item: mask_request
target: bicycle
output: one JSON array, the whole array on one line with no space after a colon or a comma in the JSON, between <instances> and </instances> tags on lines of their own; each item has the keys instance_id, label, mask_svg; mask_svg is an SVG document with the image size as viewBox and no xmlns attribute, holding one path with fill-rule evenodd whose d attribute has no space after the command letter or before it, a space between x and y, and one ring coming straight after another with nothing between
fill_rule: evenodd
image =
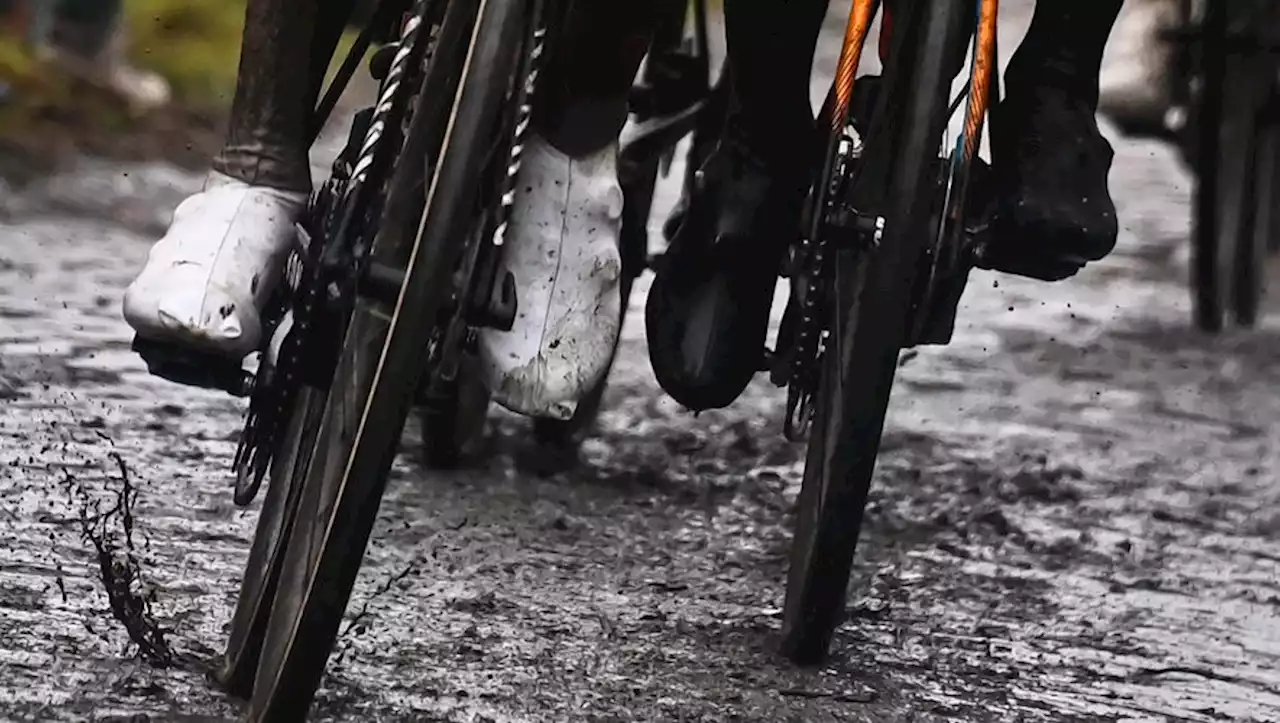
<instances>
[{"instance_id":1,"label":"bicycle","mask_svg":"<svg viewBox=\"0 0 1280 723\"><path fill-rule=\"evenodd\" d=\"M406 419L422 399L448 398L467 365L472 330L486 325L509 329L515 310L515 288L497 273L500 245L541 58L555 42L561 5L553 0L413 0L380 67L379 101L356 116L349 143L311 203L277 298L268 313L266 341L255 373L190 361L188 379L251 397L236 464L235 500L246 505L270 477L218 677L229 693L248 699L251 720L304 720L326 666L367 545ZM824 658L841 616L899 352L909 345L946 342L950 327L938 321L982 251L987 218L978 148L987 107L998 92L994 76L997 0L923 0L897 5L880 48L885 74L853 81L878 1L854 0L837 71L822 117L827 127L826 156L816 176L807 223L784 271L794 286L777 351L769 355L773 380L788 389L786 436L798 439L811 430L783 620L782 651L799 664ZM372 43L372 24L362 33L334 81L344 83ZM950 85L974 36L967 90L951 100ZM964 128L953 145L943 147L947 120L967 98ZM397 18L404 7L384 3L380 19ZM332 86L319 108L331 108Z\"/></svg>"},{"instance_id":2,"label":"bicycle","mask_svg":"<svg viewBox=\"0 0 1280 723\"><path fill-rule=\"evenodd\" d=\"M1280 29L1280 9L1266 0L1234 0L1230 2L1179 0L1179 25L1164 35L1175 44L1174 106L1188 110L1185 125L1181 130L1185 158L1197 179L1193 214L1191 279L1195 325L1205 332L1220 332L1228 321L1244 328L1256 325L1264 292L1266 260L1280 248L1280 79L1276 34Z\"/></svg>"},{"instance_id":3,"label":"bicycle","mask_svg":"<svg viewBox=\"0 0 1280 723\"><path fill-rule=\"evenodd\" d=\"M333 163L331 177L312 198L286 269L286 280L264 316L266 340L254 363L234 364L138 338L132 345L156 376L251 398L236 458L235 502L247 507L270 478L218 677L230 694L250 699L250 716L273 720L305 715L338 629L409 407L420 415L425 460L431 467L452 467L477 434L489 408L489 394L469 372L473 329L486 325L509 328L516 309L511 279L497 277L497 235L503 225L540 58L553 36L561 4L542 0L387 0L376 5L313 114L309 136L314 141L354 73L378 38L395 39L372 54L368 68L380 85L377 105L355 113L346 146ZM647 227L657 176L668 168L678 141L693 133L692 153L705 155L724 117L725 83L711 85L706 0L693 0L694 36L685 39L685 11L664 21L653 38L641 84L632 95L634 127L620 153L619 174L624 193L624 300L635 278L649 265ZM598 412L606 381L601 380L570 421L535 420L534 435L543 443L567 444L589 427ZM407 387L413 341L397 314L406 307L420 310L427 341L414 356L428 359L432 371ZM314 558L303 547L317 528L296 524L299 518L330 526ZM406 300L410 266L434 287ZM453 99L440 109L417 104L418 98ZM468 227L473 233L461 244L444 235ZM379 386L392 359L398 371L391 385ZM400 160L422 156L435 162L430 170ZM344 484L354 478L374 482L357 490ZM382 357L359 354L382 346ZM285 629L303 632L280 642Z\"/></svg>"}]
</instances>

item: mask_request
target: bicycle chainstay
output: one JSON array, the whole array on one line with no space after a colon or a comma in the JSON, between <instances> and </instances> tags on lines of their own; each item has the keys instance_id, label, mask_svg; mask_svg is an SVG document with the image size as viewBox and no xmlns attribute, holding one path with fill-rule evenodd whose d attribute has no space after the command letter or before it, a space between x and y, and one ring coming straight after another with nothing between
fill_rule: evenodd
<instances>
[{"instance_id":1,"label":"bicycle chainstay","mask_svg":"<svg viewBox=\"0 0 1280 723\"><path fill-rule=\"evenodd\" d=\"M259 368L233 465L237 475L234 498L237 505L247 506L255 497L276 453L302 384L326 389L331 381L341 349L342 334L352 310L356 285L370 249L364 234L379 214L384 175L403 141L402 128L431 39L427 17L431 0L416 0L413 13L402 28L396 52L371 113L356 160L352 162L346 148L335 161L330 178L312 198L298 228L299 242L286 261L283 280L264 316L264 337Z\"/></svg>"}]
</instances>

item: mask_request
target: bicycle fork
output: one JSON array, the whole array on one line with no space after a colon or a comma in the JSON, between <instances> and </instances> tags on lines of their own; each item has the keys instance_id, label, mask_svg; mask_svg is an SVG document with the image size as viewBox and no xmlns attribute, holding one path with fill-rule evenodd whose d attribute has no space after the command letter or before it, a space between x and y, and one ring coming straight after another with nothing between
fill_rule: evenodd
<instances>
[{"instance_id":1,"label":"bicycle fork","mask_svg":"<svg viewBox=\"0 0 1280 723\"><path fill-rule=\"evenodd\" d=\"M864 120L874 103L874 79L864 79L856 84L868 92L855 93L855 75L873 16L882 9L881 33L877 48L882 64L889 64L895 24L893 0L855 0L847 25L836 74L819 118L828 128L829 138L821 174L811 197L806 233L796 248L789 268L793 291L779 335L779 353L766 355L775 385L789 386L785 433L792 440L804 435L809 425L820 361L838 313L826 288L834 275L834 258L841 250L872 255L885 235L885 219L863 213L846 202L856 178L861 136L851 119ZM978 156L987 110L998 93L996 42L997 0L974 0L974 30L968 82L951 106L952 113L967 98L962 128L946 161L940 146L936 232L925 245L924 270L914 294L907 345L944 344L950 340L957 305L986 230L985 213L970 214L971 174L982 180L987 169Z\"/></svg>"}]
</instances>

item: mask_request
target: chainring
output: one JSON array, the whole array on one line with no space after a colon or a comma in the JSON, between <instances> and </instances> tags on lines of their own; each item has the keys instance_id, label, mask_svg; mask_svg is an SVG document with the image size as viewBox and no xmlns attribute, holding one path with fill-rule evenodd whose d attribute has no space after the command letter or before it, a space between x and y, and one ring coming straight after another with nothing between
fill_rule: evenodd
<instances>
[{"instance_id":1,"label":"chainring","mask_svg":"<svg viewBox=\"0 0 1280 723\"><path fill-rule=\"evenodd\" d=\"M815 235L805 234L796 250L792 269L793 291L784 319L791 342L785 357L786 366L775 380L788 386L784 420L784 436L791 441L798 441L807 434L814 417L814 404L819 392L822 368L834 328L836 269L834 258L840 250L821 232ZM810 210L826 218L842 209L857 180L866 132L870 130L880 91L880 77L864 76L854 87L848 124L840 131L830 176L818 181L827 184L825 208Z\"/></svg>"},{"instance_id":2,"label":"chainring","mask_svg":"<svg viewBox=\"0 0 1280 723\"><path fill-rule=\"evenodd\" d=\"M297 245L290 253L284 267L284 279L264 316L264 335L254 387L233 464L237 474L235 502L243 506L252 500L266 475L301 385L316 380L315 367L331 366L311 357L307 352L316 347L316 333L331 333L327 324L317 325L318 317L330 316L320 306L325 304L327 280L321 272L320 261L327 242L337 231L345 181L334 177L314 195L297 227Z\"/></svg>"},{"instance_id":3,"label":"chainring","mask_svg":"<svg viewBox=\"0 0 1280 723\"><path fill-rule=\"evenodd\" d=\"M797 251L793 273L793 296L783 322L792 341L786 356L787 367L783 375L787 388L783 435L792 442L806 436L813 419L813 405L821 380L821 371L829 337L832 331L833 289L835 269L833 257L838 250L820 233L818 238L804 238ZM841 133L828 184L829 207L814 211L827 216L848 195L856 174L857 161L861 151L860 138L854 128L850 127Z\"/></svg>"},{"instance_id":4,"label":"chainring","mask_svg":"<svg viewBox=\"0 0 1280 723\"><path fill-rule=\"evenodd\" d=\"M346 148L335 160L331 177L313 197L298 226L299 242L285 264L286 283L281 284L269 309L254 387L234 463L236 473L235 502L242 506L251 503L267 474L303 385L327 390L332 381L366 257L372 251L364 232L377 224L393 161L404 141L403 126L407 121L434 37L432 17L444 5L430 0L414 0L414 9L401 27L398 46L380 86L378 101L361 121L353 125Z\"/></svg>"}]
</instances>

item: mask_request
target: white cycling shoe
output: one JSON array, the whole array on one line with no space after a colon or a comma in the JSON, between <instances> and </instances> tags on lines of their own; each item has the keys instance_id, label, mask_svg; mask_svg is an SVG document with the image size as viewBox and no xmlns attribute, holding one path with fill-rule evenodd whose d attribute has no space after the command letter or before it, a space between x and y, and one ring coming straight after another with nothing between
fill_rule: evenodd
<instances>
[{"instance_id":1,"label":"white cycling shoe","mask_svg":"<svg viewBox=\"0 0 1280 723\"><path fill-rule=\"evenodd\" d=\"M307 194L250 185L219 173L211 173L203 190L179 204L167 234L151 248L144 268L126 291L123 307L125 319L142 338L169 342L238 359L258 349L261 333L260 315L278 278L295 234L294 224L306 207Z\"/></svg>"},{"instance_id":2,"label":"white cycling shoe","mask_svg":"<svg viewBox=\"0 0 1280 723\"><path fill-rule=\"evenodd\" d=\"M619 331L621 311L621 259L618 243L623 200L616 169L616 145L584 159L571 159L535 136L527 142L516 186L513 214L504 242L502 266L514 276L518 309L511 331L484 329L479 333L480 371L495 400L516 413L560 419L572 417L578 402L607 371ZM142 337L239 358L258 349L261 333L260 316L292 243L295 222L305 208L307 195L254 186L213 173L204 190L180 204L168 233L151 249L145 268L125 292L124 317Z\"/></svg>"},{"instance_id":3,"label":"white cycling shoe","mask_svg":"<svg viewBox=\"0 0 1280 723\"><path fill-rule=\"evenodd\" d=\"M503 268L514 276L517 302L516 318L510 332L484 328L479 335L479 356L486 383L498 403L516 413L563 420L573 416L579 400L607 373L620 328L622 270L619 243L623 198L617 175L617 144L581 159L570 158L536 136L528 140L516 184L513 217L503 245Z\"/></svg>"},{"instance_id":4,"label":"white cycling shoe","mask_svg":"<svg viewBox=\"0 0 1280 723\"><path fill-rule=\"evenodd\" d=\"M1178 22L1179 10L1178 0L1130 0L1123 5L1106 52L1101 76L1099 112L1123 127L1142 128L1164 128L1168 126L1172 102L1170 85L1174 51L1173 45L1160 37L1162 31L1173 27Z\"/></svg>"}]
</instances>

